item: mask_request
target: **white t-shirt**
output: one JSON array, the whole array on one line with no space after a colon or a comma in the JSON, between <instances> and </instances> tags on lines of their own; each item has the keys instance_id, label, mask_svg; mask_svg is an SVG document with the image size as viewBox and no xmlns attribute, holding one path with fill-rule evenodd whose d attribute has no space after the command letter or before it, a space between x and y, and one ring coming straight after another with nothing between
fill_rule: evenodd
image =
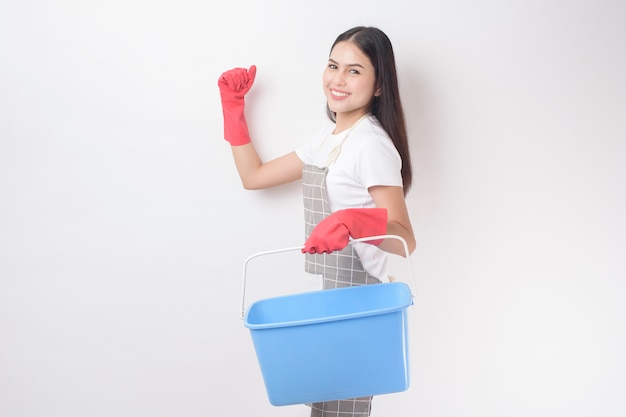
<instances>
[{"instance_id":1,"label":"white t-shirt","mask_svg":"<svg viewBox=\"0 0 626 417\"><path fill-rule=\"evenodd\" d=\"M328 167L326 183L330 208L332 212L347 208L372 208L376 206L368 190L372 186L402 186L401 167L402 161L390 138L373 115L364 119L351 130L349 129L337 135L333 135L334 124L325 127L317 136L295 152L304 163L320 167ZM366 270L372 275L384 281L388 280L387 261L386 253L375 246L364 242L356 242L355 248ZM328 165L329 154L341 143L340 153L335 161Z\"/></svg>"}]
</instances>

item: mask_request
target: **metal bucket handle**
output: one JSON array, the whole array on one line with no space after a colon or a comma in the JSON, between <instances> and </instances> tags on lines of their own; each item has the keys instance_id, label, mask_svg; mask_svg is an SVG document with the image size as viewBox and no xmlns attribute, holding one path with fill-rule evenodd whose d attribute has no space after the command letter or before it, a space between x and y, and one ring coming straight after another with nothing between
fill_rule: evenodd
<instances>
[{"instance_id":1,"label":"metal bucket handle","mask_svg":"<svg viewBox=\"0 0 626 417\"><path fill-rule=\"evenodd\" d=\"M243 268L242 296L241 309L241 319L243 319L245 315L245 293L246 289L247 267L249 262L256 257L292 251L301 251L305 246L298 246L296 247L291 247L259 252L251 255L244 261ZM363 242L373 240L390 239L394 239L398 240L402 243L404 248L412 283L411 284L411 289L412 297L414 298L416 294L416 280L414 275L408 246L404 238L397 235L378 235L355 239L351 239L350 242Z\"/></svg>"}]
</instances>

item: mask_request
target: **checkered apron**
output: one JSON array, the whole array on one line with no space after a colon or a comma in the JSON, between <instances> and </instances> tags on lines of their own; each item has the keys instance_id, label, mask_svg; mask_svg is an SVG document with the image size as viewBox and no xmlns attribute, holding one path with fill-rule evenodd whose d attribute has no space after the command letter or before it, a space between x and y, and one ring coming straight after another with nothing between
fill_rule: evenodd
<instances>
[{"instance_id":1,"label":"checkered apron","mask_svg":"<svg viewBox=\"0 0 626 417\"><path fill-rule=\"evenodd\" d=\"M353 246L349 244L345 249L328 254L305 254L305 271L323 276L323 289L373 284L381 282L366 272ZM302 177L305 218L305 235L307 239L316 225L330 213L326 189L326 177L328 169L305 164ZM310 404L312 410L311 417L333 417L370 416L372 396L358 398L324 402Z\"/></svg>"}]
</instances>

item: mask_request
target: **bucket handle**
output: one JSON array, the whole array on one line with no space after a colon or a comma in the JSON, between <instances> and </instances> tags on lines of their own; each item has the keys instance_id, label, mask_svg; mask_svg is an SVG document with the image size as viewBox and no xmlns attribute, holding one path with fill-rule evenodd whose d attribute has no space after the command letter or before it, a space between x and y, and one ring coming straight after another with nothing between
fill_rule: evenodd
<instances>
[{"instance_id":1,"label":"bucket handle","mask_svg":"<svg viewBox=\"0 0 626 417\"><path fill-rule=\"evenodd\" d=\"M256 253L251 255L244 261L243 268L242 293L241 310L241 319L243 319L245 315L245 295L248 263L253 259L262 256L293 251L301 251L305 246L298 246L296 247L290 247L271 250ZM359 242L363 242L372 240L391 239L395 239L400 241L404 248L410 276L412 281L411 289L412 297L414 298L416 294L416 281L411 262L408 246L404 238L397 235L377 235L355 239L350 239L350 243Z\"/></svg>"}]
</instances>

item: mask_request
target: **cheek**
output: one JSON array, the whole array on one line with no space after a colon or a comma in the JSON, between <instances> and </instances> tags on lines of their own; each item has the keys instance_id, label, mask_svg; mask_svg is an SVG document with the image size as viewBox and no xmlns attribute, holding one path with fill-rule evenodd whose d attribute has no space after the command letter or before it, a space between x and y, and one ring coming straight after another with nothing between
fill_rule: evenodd
<instances>
[{"instance_id":1,"label":"cheek","mask_svg":"<svg viewBox=\"0 0 626 417\"><path fill-rule=\"evenodd\" d=\"M327 71L324 71L322 78L323 87L324 87L328 86L332 78L331 77Z\"/></svg>"},{"instance_id":2,"label":"cheek","mask_svg":"<svg viewBox=\"0 0 626 417\"><path fill-rule=\"evenodd\" d=\"M366 82L362 82L357 86L356 86L361 93L365 96L373 96L375 92L375 88L373 83L372 83L368 81Z\"/></svg>"}]
</instances>

